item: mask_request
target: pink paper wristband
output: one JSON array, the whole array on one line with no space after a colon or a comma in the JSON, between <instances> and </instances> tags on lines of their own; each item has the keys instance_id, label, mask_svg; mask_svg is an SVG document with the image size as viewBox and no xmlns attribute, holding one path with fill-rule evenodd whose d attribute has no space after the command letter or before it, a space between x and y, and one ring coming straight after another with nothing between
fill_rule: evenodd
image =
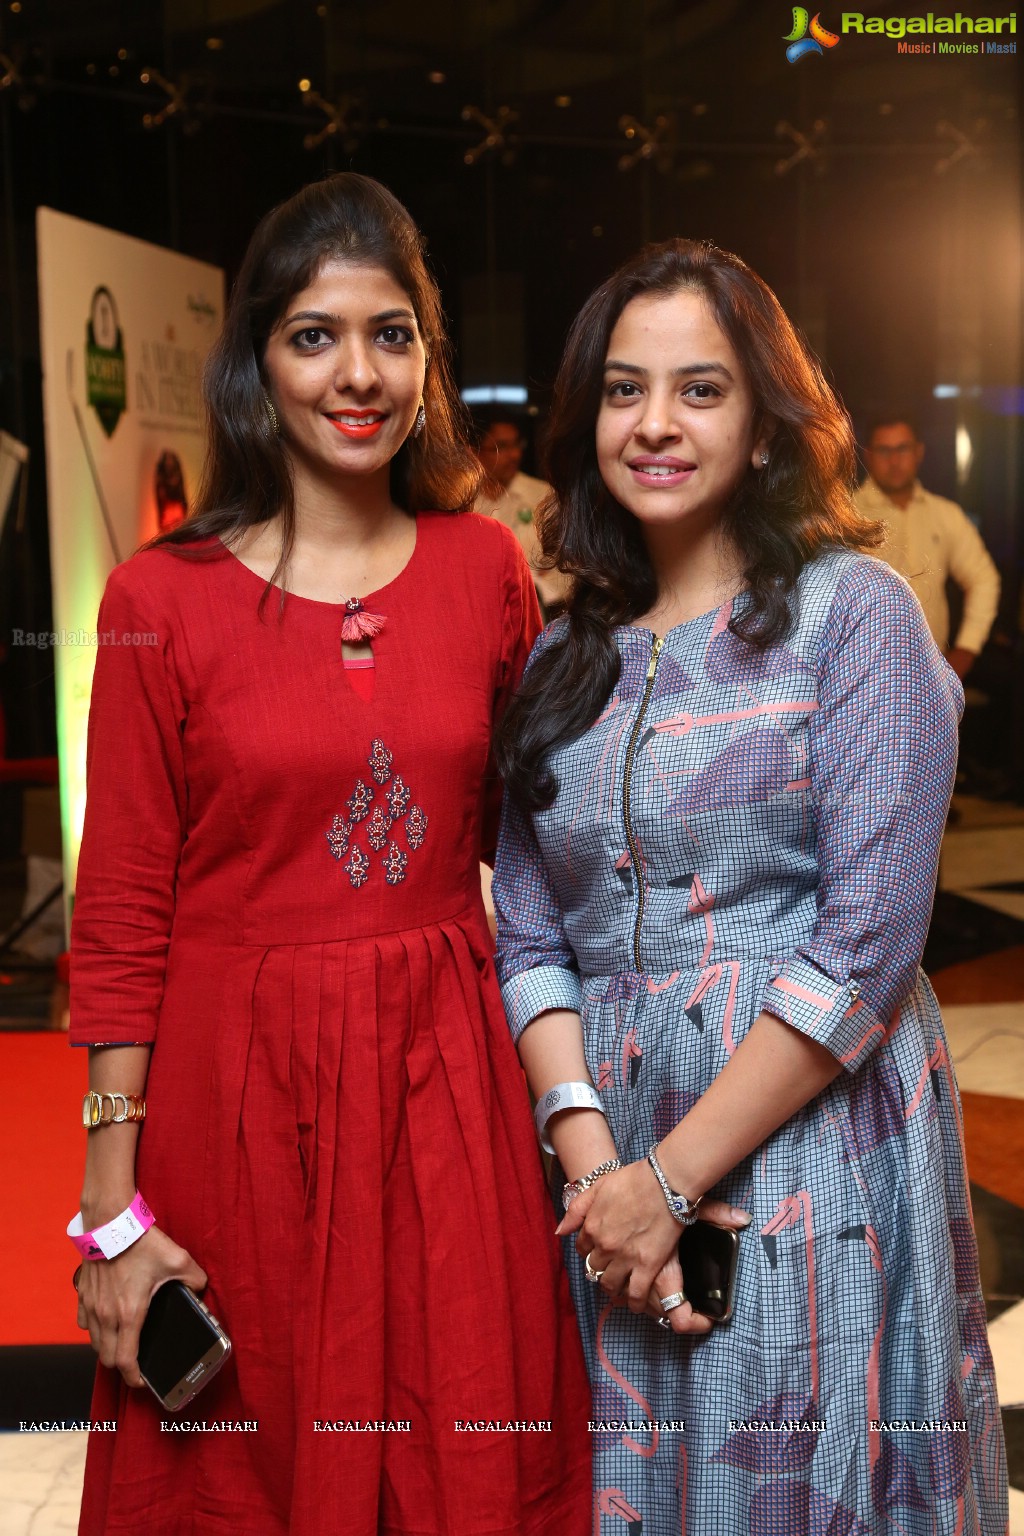
<instances>
[{"instance_id":1,"label":"pink paper wristband","mask_svg":"<svg viewBox=\"0 0 1024 1536\"><path fill-rule=\"evenodd\" d=\"M155 1217L137 1190L131 1205L111 1221L88 1232L84 1231L84 1224L81 1212L77 1213L67 1227L67 1234L78 1252L86 1260L113 1259L133 1244L154 1224Z\"/></svg>"}]
</instances>

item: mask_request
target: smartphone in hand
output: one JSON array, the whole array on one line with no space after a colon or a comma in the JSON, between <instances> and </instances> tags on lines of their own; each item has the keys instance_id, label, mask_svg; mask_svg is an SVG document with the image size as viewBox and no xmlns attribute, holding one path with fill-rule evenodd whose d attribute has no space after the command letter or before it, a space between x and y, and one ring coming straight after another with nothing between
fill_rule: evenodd
<instances>
[{"instance_id":1,"label":"smartphone in hand","mask_svg":"<svg viewBox=\"0 0 1024 1536\"><path fill-rule=\"evenodd\" d=\"M739 1246L738 1231L698 1219L684 1230L679 1240L678 1254L683 1273L683 1284L686 1297L695 1312L710 1318L715 1323L724 1323L732 1316L733 1294Z\"/></svg>"},{"instance_id":2,"label":"smartphone in hand","mask_svg":"<svg viewBox=\"0 0 1024 1536\"><path fill-rule=\"evenodd\" d=\"M143 1378L165 1408L173 1412L185 1407L213 1377L229 1357L231 1346L228 1336L200 1299L180 1281L168 1281L154 1293L140 1334L138 1364Z\"/></svg>"}]
</instances>

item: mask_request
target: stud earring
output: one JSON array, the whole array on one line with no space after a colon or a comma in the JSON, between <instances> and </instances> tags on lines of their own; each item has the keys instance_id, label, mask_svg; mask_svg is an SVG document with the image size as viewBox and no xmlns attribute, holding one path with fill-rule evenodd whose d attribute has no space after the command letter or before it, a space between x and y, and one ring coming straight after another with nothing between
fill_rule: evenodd
<instances>
[{"instance_id":1,"label":"stud earring","mask_svg":"<svg viewBox=\"0 0 1024 1536\"><path fill-rule=\"evenodd\" d=\"M762 449L760 456L760 462L762 469L767 468L770 461L770 457L767 449Z\"/></svg>"},{"instance_id":2,"label":"stud earring","mask_svg":"<svg viewBox=\"0 0 1024 1536\"><path fill-rule=\"evenodd\" d=\"M418 438L424 430L426 423L426 418L425 405L422 397L412 429L411 434L414 438Z\"/></svg>"},{"instance_id":3,"label":"stud earring","mask_svg":"<svg viewBox=\"0 0 1024 1536\"><path fill-rule=\"evenodd\" d=\"M280 435L280 423L273 403L268 393L264 392L264 397L267 417L271 433L275 437Z\"/></svg>"}]
</instances>

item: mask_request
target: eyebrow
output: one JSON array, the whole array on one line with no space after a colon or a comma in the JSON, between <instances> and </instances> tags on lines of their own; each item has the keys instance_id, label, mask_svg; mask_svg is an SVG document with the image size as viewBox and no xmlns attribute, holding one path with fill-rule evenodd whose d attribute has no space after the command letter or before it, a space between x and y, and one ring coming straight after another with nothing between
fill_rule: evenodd
<instances>
[{"instance_id":1,"label":"eyebrow","mask_svg":"<svg viewBox=\"0 0 1024 1536\"><path fill-rule=\"evenodd\" d=\"M735 382L732 374L723 364L709 361L678 366L672 370L673 377L684 377L708 373L722 376L730 382ZM618 371L642 377L647 377L648 369L622 361L610 359L604 365L604 371Z\"/></svg>"},{"instance_id":2,"label":"eyebrow","mask_svg":"<svg viewBox=\"0 0 1024 1536\"><path fill-rule=\"evenodd\" d=\"M341 316L332 313L315 311L301 311L286 317L279 323L283 326L300 321L312 321L320 324L341 325L343 321ZM368 316L370 323L378 324L395 319L405 319L416 323L416 316L410 309L396 308Z\"/></svg>"}]
</instances>

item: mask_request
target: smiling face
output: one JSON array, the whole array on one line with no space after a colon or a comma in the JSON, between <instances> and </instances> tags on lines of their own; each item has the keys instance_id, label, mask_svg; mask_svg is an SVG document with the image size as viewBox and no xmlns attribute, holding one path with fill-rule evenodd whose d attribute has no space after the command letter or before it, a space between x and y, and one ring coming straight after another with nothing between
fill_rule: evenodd
<instances>
[{"instance_id":1,"label":"smiling face","mask_svg":"<svg viewBox=\"0 0 1024 1536\"><path fill-rule=\"evenodd\" d=\"M385 269L337 261L327 262L307 288L293 296L267 342L262 368L298 484L306 477L321 481L347 477L380 477L386 483L390 463L412 429L422 395L426 364L425 349L409 296Z\"/></svg>"},{"instance_id":2,"label":"smiling face","mask_svg":"<svg viewBox=\"0 0 1024 1536\"><path fill-rule=\"evenodd\" d=\"M596 434L597 459L603 481L616 500L647 527L689 523L695 536L712 528L750 464L759 469L769 432L755 425L755 403L745 369L701 294L687 288L668 295L652 294L632 299L623 310L610 336Z\"/></svg>"}]
</instances>

